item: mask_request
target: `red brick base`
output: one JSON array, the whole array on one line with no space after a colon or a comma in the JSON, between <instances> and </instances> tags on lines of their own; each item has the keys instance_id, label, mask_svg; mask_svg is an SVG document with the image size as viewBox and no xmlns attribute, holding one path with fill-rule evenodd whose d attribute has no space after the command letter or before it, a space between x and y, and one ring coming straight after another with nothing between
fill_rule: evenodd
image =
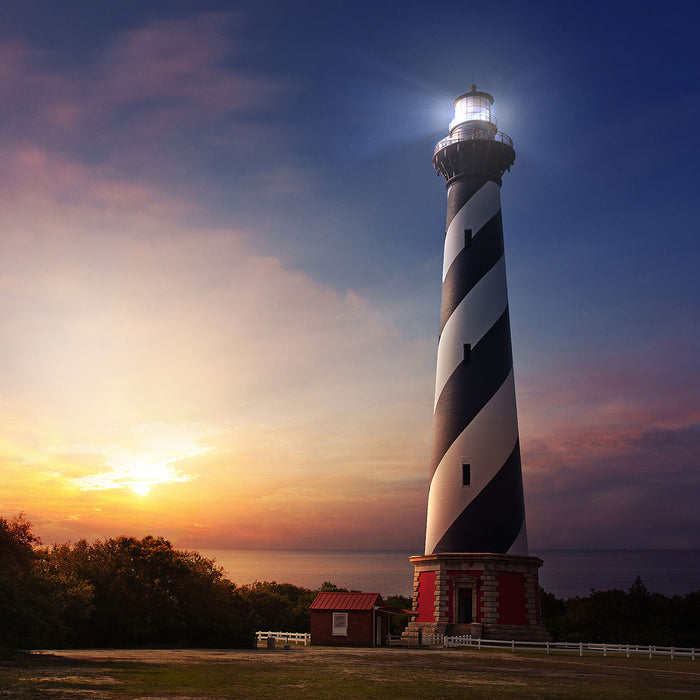
<instances>
[{"instance_id":1,"label":"red brick base","mask_svg":"<svg viewBox=\"0 0 700 700\"><path fill-rule=\"evenodd\" d=\"M413 609L417 614L416 621L409 623L406 633L413 637L421 628L424 634L469 634L487 639L547 640L549 636L541 623L538 588L538 570L543 562L538 557L473 553L453 553L410 557L415 567Z\"/></svg>"}]
</instances>

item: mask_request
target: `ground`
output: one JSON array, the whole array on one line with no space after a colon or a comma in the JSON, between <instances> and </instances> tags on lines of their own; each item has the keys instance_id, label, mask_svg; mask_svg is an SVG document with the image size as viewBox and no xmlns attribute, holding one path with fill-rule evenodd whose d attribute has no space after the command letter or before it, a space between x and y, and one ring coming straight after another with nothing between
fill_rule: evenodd
<instances>
[{"instance_id":1,"label":"ground","mask_svg":"<svg viewBox=\"0 0 700 700\"><path fill-rule=\"evenodd\" d=\"M514 653L456 649L363 649L299 648L288 650L81 650L38 652L0 660L0 698L27 700L50 698L61 700L94 699L163 700L173 698L207 700L227 698L279 698L312 700L316 698L415 698L438 697L442 700L461 698L654 698L700 697L700 661L611 657L546 656L540 653Z\"/></svg>"}]
</instances>

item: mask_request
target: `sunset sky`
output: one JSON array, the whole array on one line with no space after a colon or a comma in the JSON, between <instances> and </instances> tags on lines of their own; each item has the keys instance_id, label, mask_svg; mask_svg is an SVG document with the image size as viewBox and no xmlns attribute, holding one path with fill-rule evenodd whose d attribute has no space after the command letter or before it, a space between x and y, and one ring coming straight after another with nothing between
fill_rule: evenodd
<instances>
[{"instance_id":1,"label":"sunset sky","mask_svg":"<svg viewBox=\"0 0 700 700\"><path fill-rule=\"evenodd\" d=\"M529 539L532 548L700 547L699 194L698 4L687 2L327 2L298 0L61 2L5 0L0 8L0 516L26 515L45 543L151 533L188 548L423 549L445 214L445 187L430 165L434 144L447 133L454 98L474 82L493 95L500 128L513 138L517 161L503 181L502 204Z\"/></svg>"}]
</instances>

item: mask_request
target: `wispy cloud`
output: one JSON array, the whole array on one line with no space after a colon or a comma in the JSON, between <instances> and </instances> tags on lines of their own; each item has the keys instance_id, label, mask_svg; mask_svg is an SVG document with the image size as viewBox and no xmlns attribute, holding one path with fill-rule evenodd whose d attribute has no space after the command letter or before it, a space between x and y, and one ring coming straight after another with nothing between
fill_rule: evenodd
<instances>
[{"instance_id":1,"label":"wispy cloud","mask_svg":"<svg viewBox=\"0 0 700 700\"><path fill-rule=\"evenodd\" d=\"M636 365L560 376L554 369L535 391L526 389L521 434L532 538L540 547L698 547L698 517L694 505L700 497L700 480L697 475L697 455L700 451L700 419L688 383L676 384L665 363L639 361Z\"/></svg>"},{"instance_id":2,"label":"wispy cloud","mask_svg":"<svg viewBox=\"0 0 700 700\"><path fill-rule=\"evenodd\" d=\"M283 84L267 75L237 68L231 61L236 44L244 44L241 18L231 13L199 14L185 20L157 20L146 26L119 34L90 62L74 70L64 65L59 71L50 53L13 41L0 44L3 69L0 73L0 90L5 96L15 98L9 116L27 132L47 128L70 133L75 137L92 138L95 134L89 130L114 122L115 130L109 137L119 137L139 129L156 137L154 126L165 128L235 112L250 113L270 106L280 94ZM105 138L105 146L113 140Z\"/></svg>"}]
</instances>

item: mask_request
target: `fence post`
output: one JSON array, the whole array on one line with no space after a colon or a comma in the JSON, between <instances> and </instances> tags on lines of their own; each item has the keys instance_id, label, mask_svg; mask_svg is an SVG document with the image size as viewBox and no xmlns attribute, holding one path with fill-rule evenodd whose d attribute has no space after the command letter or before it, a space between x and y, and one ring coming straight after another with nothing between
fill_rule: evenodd
<instances>
[{"instance_id":1,"label":"fence post","mask_svg":"<svg viewBox=\"0 0 700 700\"><path fill-rule=\"evenodd\" d=\"M607 655L607 650L605 642L603 645L603 654L605 658Z\"/></svg>"},{"instance_id":2,"label":"fence post","mask_svg":"<svg viewBox=\"0 0 700 700\"><path fill-rule=\"evenodd\" d=\"M547 641L546 644L546 654L549 655L550 655L550 650L549 641Z\"/></svg>"},{"instance_id":3,"label":"fence post","mask_svg":"<svg viewBox=\"0 0 700 700\"><path fill-rule=\"evenodd\" d=\"M515 640L512 640L511 643L511 650L514 654L515 648Z\"/></svg>"},{"instance_id":4,"label":"fence post","mask_svg":"<svg viewBox=\"0 0 700 700\"><path fill-rule=\"evenodd\" d=\"M626 656L629 660L630 656L630 653L629 644L627 644L626 651Z\"/></svg>"},{"instance_id":5,"label":"fence post","mask_svg":"<svg viewBox=\"0 0 700 700\"><path fill-rule=\"evenodd\" d=\"M670 657L673 661L674 657L674 647L671 647Z\"/></svg>"},{"instance_id":6,"label":"fence post","mask_svg":"<svg viewBox=\"0 0 700 700\"><path fill-rule=\"evenodd\" d=\"M583 655L583 644L581 641L579 644L579 656L582 657Z\"/></svg>"}]
</instances>

